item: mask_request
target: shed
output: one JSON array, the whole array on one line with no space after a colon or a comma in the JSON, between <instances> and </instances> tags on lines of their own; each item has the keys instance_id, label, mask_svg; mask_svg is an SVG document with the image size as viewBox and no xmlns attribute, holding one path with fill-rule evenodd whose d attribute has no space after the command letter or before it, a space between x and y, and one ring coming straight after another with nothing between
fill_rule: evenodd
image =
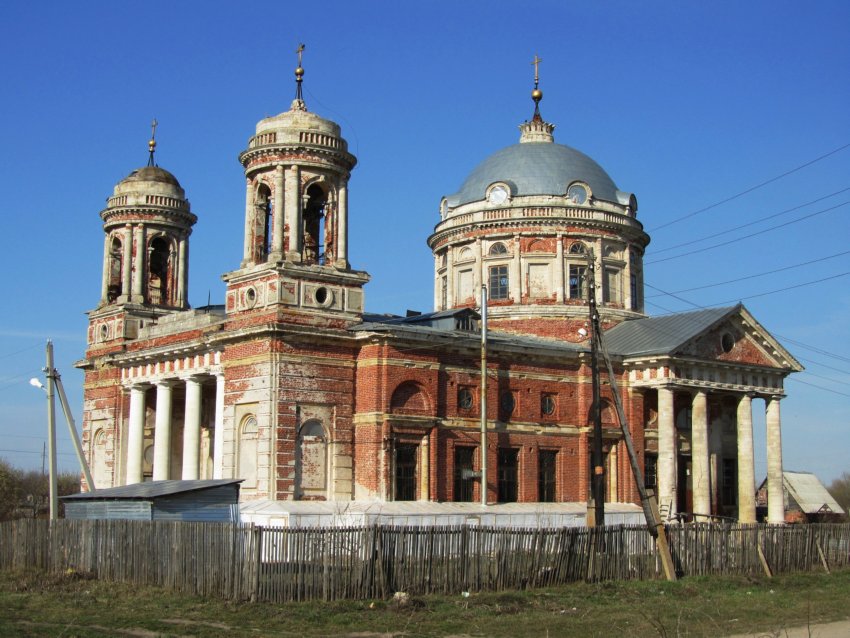
<instances>
[{"instance_id":1,"label":"shed","mask_svg":"<svg viewBox=\"0 0 850 638\"><path fill-rule=\"evenodd\" d=\"M227 479L223 480L166 480L140 483L62 497L65 507L65 517L69 519L158 520L216 522L239 522L239 489L242 479Z\"/></svg>"},{"instance_id":2,"label":"shed","mask_svg":"<svg viewBox=\"0 0 850 638\"><path fill-rule=\"evenodd\" d=\"M783 485L785 512L785 519L787 523L806 522L814 523L823 522L835 522L843 519L845 512L824 486L815 474L808 472L783 471ZM766 490L767 479L765 479L757 491L757 503L762 510L766 504Z\"/></svg>"}]
</instances>

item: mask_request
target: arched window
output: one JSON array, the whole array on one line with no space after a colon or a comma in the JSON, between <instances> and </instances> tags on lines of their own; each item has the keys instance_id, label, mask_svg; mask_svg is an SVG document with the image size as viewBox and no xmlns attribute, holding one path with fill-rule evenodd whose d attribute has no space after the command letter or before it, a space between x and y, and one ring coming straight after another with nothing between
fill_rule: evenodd
<instances>
[{"instance_id":1,"label":"arched window","mask_svg":"<svg viewBox=\"0 0 850 638\"><path fill-rule=\"evenodd\" d=\"M317 497L326 498L328 468L327 449L327 437L322 423L314 418L303 424L299 431L296 446L296 492L298 497Z\"/></svg>"},{"instance_id":2,"label":"arched window","mask_svg":"<svg viewBox=\"0 0 850 638\"><path fill-rule=\"evenodd\" d=\"M123 280L122 272L123 266L123 247L121 239L116 236L111 240L109 255L109 266L107 296L108 302L113 302L124 292L122 288Z\"/></svg>"},{"instance_id":3,"label":"arched window","mask_svg":"<svg viewBox=\"0 0 850 638\"><path fill-rule=\"evenodd\" d=\"M238 451L236 477L243 479L242 489L253 489L257 487L257 472L258 432L258 424L255 415L246 415L240 424L238 435Z\"/></svg>"},{"instance_id":4,"label":"arched window","mask_svg":"<svg viewBox=\"0 0 850 638\"><path fill-rule=\"evenodd\" d=\"M148 291L148 303L156 305L167 305L171 303L170 297L171 293L170 285L172 265L170 243L166 237L158 236L150 241L149 248Z\"/></svg>"},{"instance_id":5,"label":"arched window","mask_svg":"<svg viewBox=\"0 0 850 638\"><path fill-rule=\"evenodd\" d=\"M265 262L271 250L271 233L273 212L271 192L268 186L264 184L260 184L256 191L255 204L255 235L254 239L255 261L260 262Z\"/></svg>"},{"instance_id":6,"label":"arched window","mask_svg":"<svg viewBox=\"0 0 850 638\"><path fill-rule=\"evenodd\" d=\"M305 263L325 264L325 215L327 203L327 195L319 184L311 184L306 192L303 215L304 237L303 259Z\"/></svg>"},{"instance_id":7,"label":"arched window","mask_svg":"<svg viewBox=\"0 0 850 638\"><path fill-rule=\"evenodd\" d=\"M494 256L499 255L503 255L509 253L504 243L500 242L496 242L491 246L489 250L489 254Z\"/></svg>"},{"instance_id":8,"label":"arched window","mask_svg":"<svg viewBox=\"0 0 850 638\"><path fill-rule=\"evenodd\" d=\"M584 243L580 241L576 241L570 245L569 249L569 253L575 255L582 255L586 254L586 247Z\"/></svg>"},{"instance_id":9,"label":"arched window","mask_svg":"<svg viewBox=\"0 0 850 638\"><path fill-rule=\"evenodd\" d=\"M430 402L427 395L422 387L417 382L409 381L399 385L393 393L391 400L391 412L399 414L414 414L427 415L430 411Z\"/></svg>"}]
</instances>

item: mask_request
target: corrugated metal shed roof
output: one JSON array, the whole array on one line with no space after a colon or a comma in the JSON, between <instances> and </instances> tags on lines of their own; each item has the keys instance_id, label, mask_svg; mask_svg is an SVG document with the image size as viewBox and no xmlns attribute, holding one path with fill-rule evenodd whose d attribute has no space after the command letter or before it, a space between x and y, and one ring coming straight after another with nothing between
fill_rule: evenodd
<instances>
[{"instance_id":1,"label":"corrugated metal shed roof","mask_svg":"<svg viewBox=\"0 0 850 638\"><path fill-rule=\"evenodd\" d=\"M685 343L733 313L738 311L741 305L731 307L713 308L658 317L629 320L617 325L605 333L606 346L611 354L626 356L657 354L670 354Z\"/></svg>"},{"instance_id":2,"label":"corrugated metal shed roof","mask_svg":"<svg viewBox=\"0 0 850 638\"><path fill-rule=\"evenodd\" d=\"M213 488L236 483L241 483L243 479L220 479L216 480L168 480L147 482L99 490L62 497L63 500L99 499L148 499Z\"/></svg>"},{"instance_id":3,"label":"corrugated metal shed roof","mask_svg":"<svg viewBox=\"0 0 850 638\"><path fill-rule=\"evenodd\" d=\"M785 488L804 513L811 514L829 512L843 515L844 511L827 490L815 474L807 472L798 472L784 471L783 476Z\"/></svg>"}]
</instances>

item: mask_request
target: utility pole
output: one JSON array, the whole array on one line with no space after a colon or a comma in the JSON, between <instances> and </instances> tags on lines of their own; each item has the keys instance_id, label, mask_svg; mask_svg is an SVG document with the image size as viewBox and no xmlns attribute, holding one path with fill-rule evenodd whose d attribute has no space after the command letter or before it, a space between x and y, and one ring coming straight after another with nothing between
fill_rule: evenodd
<instances>
[{"instance_id":1,"label":"utility pole","mask_svg":"<svg viewBox=\"0 0 850 638\"><path fill-rule=\"evenodd\" d=\"M481 505L486 506L488 502L487 494L488 488L487 457L487 299L487 287L482 284L480 297L481 333L481 370L480 393L480 466L481 470L480 479Z\"/></svg>"},{"instance_id":2,"label":"utility pole","mask_svg":"<svg viewBox=\"0 0 850 638\"><path fill-rule=\"evenodd\" d=\"M605 481L602 432L600 385L598 358L598 333L597 328L599 320L596 298L596 274L594 253L591 249L588 254L588 296L591 332L592 405L593 423L592 468L591 483L591 498L593 506L593 515L588 522L588 526L604 526L605 522L604 502L605 498Z\"/></svg>"},{"instance_id":3,"label":"utility pole","mask_svg":"<svg viewBox=\"0 0 850 638\"><path fill-rule=\"evenodd\" d=\"M53 365L53 343L48 339L46 347L46 366L43 370L46 374L47 384L46 388L48 409L48 443L49 465L49 493L50 517L51 521L58 519L58 499L55 418L55 397L54 393L55 371Z\"/></svg>"}]
</instances>

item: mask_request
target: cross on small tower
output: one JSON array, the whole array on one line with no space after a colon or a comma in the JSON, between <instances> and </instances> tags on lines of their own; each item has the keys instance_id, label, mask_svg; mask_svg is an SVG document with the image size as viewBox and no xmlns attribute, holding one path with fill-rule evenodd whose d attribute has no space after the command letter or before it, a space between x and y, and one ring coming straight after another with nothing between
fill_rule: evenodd
<instances>
[{"instance_id":1,"label":"cross on small tower","mask_svg":"<svg viewBox=\"0 0 850 638\"><path fill-rule=\"evenodd\" d=\"M535 68L535 73L534 78L535 88L537 88L539 81L539 63L543 61L536 54L532 63Z\"/></svg>"},{"instance_id":2,"label":"cross on small tower","mask_svg":"<svg viewBox=\"0 0 850 638\"><path fill-rule=\"evenodd\" d=\"M154 166L154 156L156 145L155 136L156 128L158 124L157 120L154 118L151 125L152 127L151 139L149 141L149 155L148 166Z\"/></svg>"},{"instance_id":3,"label":"cross on small tower","mask_svg":"<svg viewBox=\"0 0 850 638\"><path fill-rule=\"evenodd\" d=\"M298 65L295 71L296 81L296 103L300 105L303 109L302 83L304 72L302 65L302 56L306 46L301 42L296 50L298 58Z\"/></svg>"}]
</instances>

